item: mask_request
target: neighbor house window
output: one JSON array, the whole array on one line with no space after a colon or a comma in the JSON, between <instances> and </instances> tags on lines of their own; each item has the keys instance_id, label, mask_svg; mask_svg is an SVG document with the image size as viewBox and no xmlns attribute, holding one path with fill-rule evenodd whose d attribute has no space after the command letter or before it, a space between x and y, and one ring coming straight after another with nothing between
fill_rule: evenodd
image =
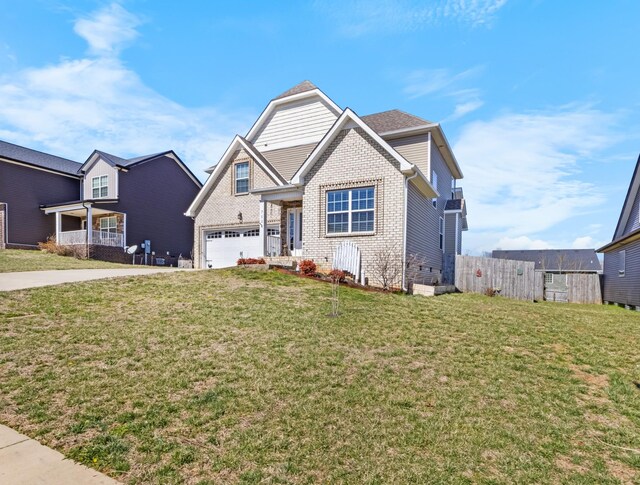
<instances>
[{"instance_id":1,"label":"neighbor house window","mask_svg":"<svg viewBox=\"0 0 640 485\"><path fill-rule=\"evenodd\" d=\"M545 284L552 284L553 282L553 273L545 273L545 278L544 280Z\"/></svg>"},{"instance_id":2,"label":"neighbor house window","mask_svg":"<svg viewBox=\"0 0 640 485\"><path fill-rule=\"evenodd\" d=\"M626 250L623 250L619 252L619 266L618 273L620 277L621 277L625 276L626 264Z\"/></svg>"},{"instance_id":3,"label":"neighbor house window","mask_svg":"<svg viewBox=\"0 0 640 485\"><path fill-rule=\"evenodd\" d=\"M439 247L443 252L444 250L444 220L441 216L439 219Z\"/></svg>"},{"instance_id":4,"label":"neighbor house window","mask_svg":"<svg viewBox=\"0 0 640 485\"><path fill-rule=\"evenodd\" d=\"M235 164L235 193L238 194L249 193L249 162L243 162Z\"/></svg>"},{"instance_id":5,"label":"neighbor house window","mask_svg":"<svg viewBox=\"0 0 640 485\"><path fill-rule=\"evenodd\" d=\"M105 175L100 176L92 177L92 198L95 199L100 198L104 198L108 196L108 177L109 176Z\"/></svg>"},{"instance_id":6,"label":"neighbor house window","mask_svg":"<svg viewBox=\"0 0 640 485\"><path fill-rule=\"evenodd\" d=\"M327 191L327 234L374 232L374 197L375 191L374 187L364 187L355 189Z\"/></svg>"},{"instance_id":7,"label":"neighbor house window","mask_svg":"<svg viewBox=\"0 0 640 485\"><path fill-rule=\"evenodd\" d=\"M117 233L117 216L111 216L109 217L104 217L100 219L100 231L103 232L113 233Z\"/></svg>"},{"instance_id":8,"label":"neighbor house window","mask_svg":"<svg viewBox=\"0 0 640 485\"><path fill-rule=\"evenodd\" d=\"M437 192L438 182L438 177L436 172L434 171L432 171L432 179L431 181L434 188ZM433 198L432 201L433 206L436 208L437 208L437 198Z\"/></svg>"}]
</instances>

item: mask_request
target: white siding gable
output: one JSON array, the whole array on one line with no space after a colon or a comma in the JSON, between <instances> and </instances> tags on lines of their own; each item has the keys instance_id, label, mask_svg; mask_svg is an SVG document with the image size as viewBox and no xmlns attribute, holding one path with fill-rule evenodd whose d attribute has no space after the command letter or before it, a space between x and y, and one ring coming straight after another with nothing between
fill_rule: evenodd
<instances>
[{"instance_id":1,"label":"white siding gable","mask_svg":"<svg viewBox=\"0 0 640 485\"><path fill-rule=\"evenodd\" d=\"M106 198L111 198L113 199L118 197L118 170L100 158L98 158L89 168L85 173L83 181L83 199L93 199L92 188L92 178L106 175L108 180L108 194Z\"/></svg>"},{"instance_id":2,"label":"white siding gable","mask_svg":"<svg viewBox=\"0 0 640 485\"><path fill-rule=\"evenodd\" d=\"M336 120L337 116L327 103L318 96L308 98L284 104L276 108L272 114L265 120L261 128L254 137L250 140L259 151L264 151L311 143L319 142Z\"/></svg>"}]
</instances>

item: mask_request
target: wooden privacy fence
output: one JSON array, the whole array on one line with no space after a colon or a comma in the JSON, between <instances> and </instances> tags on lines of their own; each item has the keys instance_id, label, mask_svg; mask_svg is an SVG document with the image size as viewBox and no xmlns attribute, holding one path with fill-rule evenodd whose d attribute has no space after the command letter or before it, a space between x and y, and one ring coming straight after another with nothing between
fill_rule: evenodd
<instances>
[{"instance_id":1,"label":"wooden privacy fence","mask_svg":"<svg viewBox=\"0 0 640 485\"><path fill-rule=\"evenodd\" d=\"M485 294L488 289L495 290L502 296L515 299L533 301L535 297L535 263L511 260L457 255L455 263L455 285L459 291Z\"/></svg>"},{"instance_id":2,"label":"wooden privacy fence","mask_svg":"<svg viewBox=\"0 0 640 485\"><path fill-rule=\"evenodd\" d=\"M535 263L512 260L466 256L456 256L455 263L455 285L458 291L485 294L488 289L495 290L502 296L510 298L531 301L543 301L545 294L544 272L535 270ZM601 278L599 274L589 273L566 273L566 288L561 292L567 295L557 301L576 303L602 304Z\"/></svg>"}]
</instances>

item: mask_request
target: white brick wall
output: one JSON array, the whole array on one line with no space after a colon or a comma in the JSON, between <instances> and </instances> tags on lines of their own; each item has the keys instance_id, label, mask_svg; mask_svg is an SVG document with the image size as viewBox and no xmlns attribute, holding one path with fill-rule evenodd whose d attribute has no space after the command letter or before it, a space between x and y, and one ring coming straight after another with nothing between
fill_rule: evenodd
<instances>
[{"instance_id":1,"label":"white brick wall","mask_svg":"<svg viewBox=\"0 0 640 485\"><path fill-rule=\"evenodd\" d=\"M313 259L321 265L330 265L335 248L341 241L350 240L357 244L361 251L363 267L371 285L375 283L371 262L376 249L389 245L394 245L400 258L402 254L403 243L404 177L399 170L398 163L360 128L342 130L305 178L305 193L303 203L303 256L308 259ZM373 184L376 188L376 215L374 235L351 236L326 236L326 191L341 188L346 188Z\"/></svg>"},{"instance_id":2,"label":"white brick wall","mask_svg":"<svg viewBox=\"0 0 640 485\"><path fill-rule=\"evenodd\" d=\"M203 256L201 252L204 232L210 229L226 227L242 228L253 227L259 225L260 197L254 194L234 195L233 182L233 164L239 161L250 160L250 189L272 187L276 184L259 165L249 158L244 151L240 151L221 173L197 213L194 223L194 267L201 268ZM278 206L271 204L267 204L267 213L268 222L279 226L280 218L280 210ZM239 211L243 214L242 223L238 218Z\"/></svg>"}]
</instances>

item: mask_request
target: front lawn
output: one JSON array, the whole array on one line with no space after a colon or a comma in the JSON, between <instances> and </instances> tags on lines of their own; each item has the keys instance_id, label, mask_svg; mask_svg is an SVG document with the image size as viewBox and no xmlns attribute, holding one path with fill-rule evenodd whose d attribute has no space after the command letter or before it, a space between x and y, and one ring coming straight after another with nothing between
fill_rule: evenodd
<instances>
[{"instance_id":1,"label":"front lawn","mask_svg":"<svg viewBox=\"0 0 640 485\"><path fill-rule=\"evenodd\" d=\"M429 299L342 289L341 318L329 318L331 285L273 272L235 270L168 274L43 288L0 294L0 421L44 442L71 457L127 483L505 483L632 483L640 477L640 314L613 307L519 302L476 295L448 295Z\"/></svg>"},{"instance_id":2,"label":"front lawn","mask_svg":"<svg viewBox=\"0 0 640 485\"><path fill-rule=\"evenodd\" d=\"M5 249L0 251L0 273L13 272L54 270L77 269L125 268L126 265L95 260L81 260L68 256L60 256L53 254L45 253L39 250L25 250Z\"/></svg>"}]
</instances>

